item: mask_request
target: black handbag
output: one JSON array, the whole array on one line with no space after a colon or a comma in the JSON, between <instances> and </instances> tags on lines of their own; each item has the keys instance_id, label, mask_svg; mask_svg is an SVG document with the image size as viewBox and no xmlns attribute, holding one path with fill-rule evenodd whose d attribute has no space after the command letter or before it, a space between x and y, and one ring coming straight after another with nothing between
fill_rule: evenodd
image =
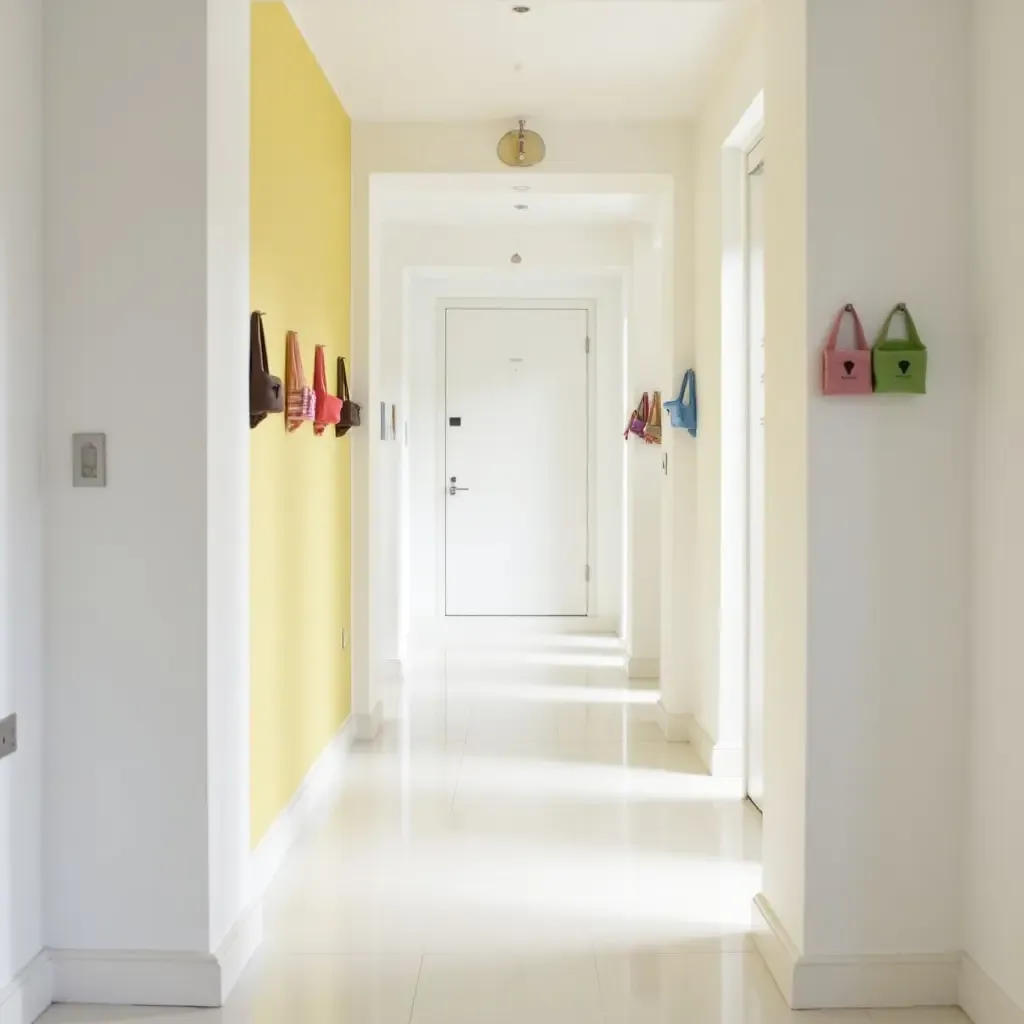
<instances>
[{"instance_id":1,"label":"black handbag","mask_svg":"<svg viewBox=\"0 0 1024 1024\"><path fill-rule=\"evenodd\" d=\"M344 358L338 356L338 373L337 394L342 400L342 406L340 419L336 426L335 431L337 437L343 437L351 428L361 426L361 406L351 400Z\"/></svg>"},{"instance_id":2,"label":"black handbag","mask_svg":"<svg viewBox=\"0 0 1024 1024\"><path fill-rule=\"evenodd\" d=\"M272 375L269 371L266 343L262 320L262 313L255 311L251 314L250 323L249 411L250 429L255 428L269 413L282 413L284 408L284 391L281 379Z\"/></svg>"}]
</instances>

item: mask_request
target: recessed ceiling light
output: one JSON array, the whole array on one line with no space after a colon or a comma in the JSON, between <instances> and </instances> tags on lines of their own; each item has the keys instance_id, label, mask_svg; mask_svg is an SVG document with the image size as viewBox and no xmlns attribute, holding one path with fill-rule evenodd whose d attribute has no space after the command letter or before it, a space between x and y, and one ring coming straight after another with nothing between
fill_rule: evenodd
<instances>
[{"instance_id":1,"label":"recessed ceiling light","mask_svg":"<svg viewBox=\"0 0 1024 1024\"><path fill-rule=\"evenodd\" d=\"M524 204L515 204L514 209L521 211L527 210L529 209L528 205Z\"/></svg>"},{"instance_id":2,"label":"recessed ceiling light","mask_svg":"<svg viewBox=\"0 0 1024 1024\"><path fill-rule=\"evenodd\" d=\"M531 186L527 185L515 185L511 187L515 191L523 193L527 192L531 190Z\"/></svg>"},{"instance_id":3,"label":"recessed ceiling light","mask_svg":"<svg viewBox=\"0 0 1024 1024\"><path fill-rule=\"evenodd\" d=\"M513 13L522 14L529 13L531 9L529 6L521 5L517 5L512 7Z\"/></svg>"}]
</instances>

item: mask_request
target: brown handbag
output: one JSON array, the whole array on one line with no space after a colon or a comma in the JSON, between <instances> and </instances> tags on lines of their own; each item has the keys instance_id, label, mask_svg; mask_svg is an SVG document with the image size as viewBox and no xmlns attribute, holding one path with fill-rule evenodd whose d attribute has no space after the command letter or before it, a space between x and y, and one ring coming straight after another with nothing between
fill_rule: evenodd
<instances>
[{"instance_id":1,"label":"brown handbag","mask_svg":"<svg viewBox=\"0 0 1024 1024\"><path fill-rule=\"evenodd\" d=\"M337 438L343 436L352 428L360 426L361 420L361 406L351 400L344 358L338 356L338 395L342 400L341 415L335 429Z\"/></svg>"},{"instance_id":2,"label":"brown handbag","mask_svg":"<svg viewBox=\"0 0 1024 1024\"><path fill-rule=\"evenodd\" d=\"M250 324L249 412L250 428L255 428L269 413L282 413L284 408L284 389L281 379L269 373L269 368L265 336L261 312L255 310L251 315Z\"/></svg>"}]
</instances>

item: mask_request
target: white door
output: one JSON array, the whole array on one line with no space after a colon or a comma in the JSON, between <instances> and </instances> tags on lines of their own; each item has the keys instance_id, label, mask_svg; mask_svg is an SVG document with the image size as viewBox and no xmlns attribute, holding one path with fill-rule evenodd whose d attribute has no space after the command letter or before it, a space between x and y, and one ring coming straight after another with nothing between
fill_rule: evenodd
<instances>
[{"instance_id":1,"label":"white door","mask_svg":"<svg viewBox=\"0 0 1024 1024\"><path fill-rule=\"evenodd\" d=\"M747 616L748 631L747 661L747 791L752 803L762 809L764 788L763 762L764 710L764 530L765 507L764 374L765 369L764 268L764 175L763 144L759 143L748 155L746 232L748 379L748 447L747 525L748 585Z\"/></svg>"},{"instance_id":2,"label":"white door","mask_svg":"<svg viewBox=\"0 0 1024 1024\"><path fill-rule=\"evenodd\" d=\"M449 616L585 616L588 611L588 392L587 314L585 309L450 309L446 310L445 368L445 613Z\"/></svg>"}]
</instances>

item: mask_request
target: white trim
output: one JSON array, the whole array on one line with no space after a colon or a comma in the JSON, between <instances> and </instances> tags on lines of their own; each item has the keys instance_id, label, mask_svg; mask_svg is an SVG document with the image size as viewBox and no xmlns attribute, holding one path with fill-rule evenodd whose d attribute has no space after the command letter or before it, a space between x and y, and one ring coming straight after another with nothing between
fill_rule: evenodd
<instances>
[{"instance_id":1,"label":"white trim","mask_svg":"<svg viewBox=\"0 0 1024 1024\"><path fill-rule=\"evenodd\" d=\"M655 680L660 679L660 658L654 657L639 657L629 656L626 664L628 679Z\"/></svg>"},{"instance_id":2,"label":"white trim","mask_svg":"<svg viewBox=\"0 0 1024 1024\"><path fill-rule=\"evenodd\" d=\"M796 1009L794 1001L794 975L799 953L795 945L763 894L759 893L754 897L752 913L752 929L755 947L766 964L787 1004Z\"/></svg>"},{"instance_id":3,"label":"white trim","mask_svg":"<svg viewBox=\"0 0 1024 1024\"><path fill-rule=\"evenodd\" d=\"M746 770L745 759L745 748L741 745L730 745L714 741L701 725L695 716L691 716L689 724L689 738L701 762L713 777L745 779Z\"/></svg>"},{"instance_id":4,"label":"white trim","mask_svg":"<svg viewBox=\"0 0 1024 1024\"><path fill-rule=\"evenodd\" d=\"M220 991L221 1005L225 1002L247 966L261 944L263 935L262 900L249 905L241 914L217 951L216 956L220 971Z\"/></svg>"},{"instance_id":5,"label":"white trim","mask_svg":"<svg viewBox=\"0 0 1024 1024\"><path fill-rule=\"evenodd\" d=\"M162 951L53 950L54 1002L89 1003L87 1004L216 1007L222 1004L221 969L214 953Z\"/></svg>"},{"instance_id":6,"label":"white trim","mask_svg":"<svg viewBox=\"0 0 1024 1024\"><path fill-rule=\"evenodd\" d=\"M687 713L675 713L668 711L660 699L656 706L657 723L665 741L673 743L684 743L690 741L690 731L691 715Z\"/></svg>"},{"instance_id":7,"label":"white trim","mask_svg":"<svg viewBox=\"0 0 1024 1024\"><path fill-rule=\"evenodd\" d=\"M959 987L959 1004L975 1024L1024 1024L1024 1010L970 956L964 954Z\"/></svg>"},{"instance_id":8,"label":"white trim","mask_svg":"<svg viewBox=\"0 0 1024 1024\"><path fill-rule=\"evenodd\" d=\"M806 956L800 954L762 893L755 898L754 941L790 1007L797 1010L820 1009L891 1008L957 1005L962 953L912 955Z\"/></svg>"},{"instance_id":9,"label":"white trim","mask_svg":"<svg viewBox=\"0 0 1024 1024\"><path fill-rule=\"evenodd\" d=\"M383 702L378 700L369 714L358 714L351 716L354 723L354 738L361 742L374 741L381 731L383 723Z\"/></svg>"},{"instance_id":10,"label":"white trim","mask_svg":"<svg viewBox=\"0 0 1024 1024\"><path fill-rule=\"evenodd\" d=\"M0 990L0 1024L32 1024L53 1002L53 975L50 955L47 950L42 950Z\"/></svg>"},{"instance_id":11,"label":"white trim","mask_svg":"<svg viewBox=\"0 0 1024 1024\"><path fill-rule=\"evenodd\" d=\"M260 901L296 839L313 813L331 792L335 791L342 776L345 762L352 744L357 737L359 718L368 716L350 715L310 768L287 805L278 815L249 857L247 893L249 904L254 905Z\"/></svg>"}]
</instances>

